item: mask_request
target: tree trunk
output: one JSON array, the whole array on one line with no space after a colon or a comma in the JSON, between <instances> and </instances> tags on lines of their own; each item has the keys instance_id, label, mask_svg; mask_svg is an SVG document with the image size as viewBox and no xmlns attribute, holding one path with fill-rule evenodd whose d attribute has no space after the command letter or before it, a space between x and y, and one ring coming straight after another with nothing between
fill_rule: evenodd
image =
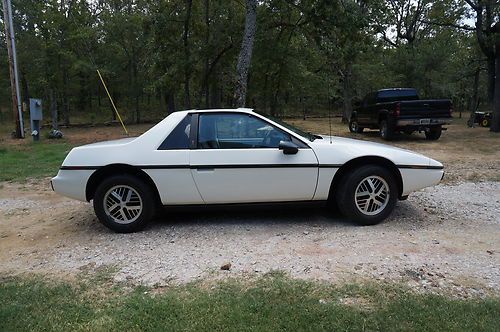
<instances>
[{"instance_id":1,"label":"tree trunk","mask_svg":"<svg viewBox=\"0 0 500 332\"><path fill-rule=\"evenodd\" d=\"M209 52L207 51L205 58L204 78L202 82L202 88L200 92L200 100L203 94L205 101L204 107L209 109L209 85L208 81L209 77L209 65L210 67L209 58ZM206 28L205 43L205 47L209 48L210 36L210 5L209 0L205 0L205 24Z\"/></svg>"},{"instance_id":2,"label":"tree trunk","mask_svg":"<svg viewBox=\"0 0 500 332\"><path fill-rule=\"evenodd\" d=\"M21 80L22 92L22 96L23 102L26 106L28 108L27 111L29 111L29 107L30 101L29 102L30 96L28 82L26 78L25 74L22 70L21 73Z\"/></svg>"},{"instance_id":3,"label":"tree trunk","mask_svg":"<svg viewBox=\"0 0 500 332\"><path fill-rule=\"evenodd\" d=\"M487 99L489 104L492 105L494 101L495 93L495 62L496 61L495 57L488 57L487 64Z\"/></svg>"},{"instance_id":4,"label":"tree trunk","mask_svg":"<svg viewBox=\"0 0 500 332\"><path fill-rule=\"evenodd\" d=\"M493 116L490 128L490 131L495 132L500 132L500 22L497 22L494 28L495 32L495 44L496 66L496 76L494 84L495 84L494 97L494 101Z\"/></svg>"},{"instance_id":5,"label":"tree trunk","mask_svg":"<svg viewBox=\"0 0 500 332\"><path fill-rule=\"evenodd\" d=\"M478 0L476 5L471 4L468 0L470 6L474 9L476 16L475 28L477 40L482 53L487 57L487 73L488 77L487 82L487 101L489 105L493 104L495 85L495 51L494 38L499 32L495 33L495 27L492 27L493 20L493 16L491 15L492 1L482 1ZM483 10L486 9L486 18L484 15Z\"/></svg>"},{"instance_id":6,"label":"tree trunk","mask_svg":"<svg viewBox=\"0 0 500 332\"><path fill-rule=\"evenodd\" d=\"M352 111L352 95L351 86L352 68L352 64L349 60L346 64L346 66L343 77L343 109L342 122L347 123L351 117Z\"/></svg>"},{"instance_id":7,"label":"tree trunk","mask_svg":"<svg viewBox=\"0 0 500 332\"><path fill-rule=\"evenodd\" d=\"M220 102L221 98L220 89L218 83L218 75L219 77L217 70L214 71L213 77L211 81L210 105L211 108L220 108Z\"/></svg>"},{"instance_id":8,"label":"tree trunk","mask_svg":"<svg viewBox=\"0 0 500 332\"><path fill-rule=\"evenodd\" d=\"M54 91L55 90L51 89L49 91L50 106L51 122L52 129L57 130L58 130L58 118L57 107L57 103L56 99L54 95Z\"/></svg>"},{"instance_id":9,"label":"tree trunk","mask_svg":"<svg viewBox=\"0 0 500 332\"><path fill-rule=\"evenodd\" d=\"M70 112L68 94L68 82L69 84L68 74L66 69L64 69L63 72L63 117L65 127L70 125Z\"/></svg>"},{"instance_id":10,"label":"tree trunk","mask_svg":"<svg viewBox=\"0 0 500 332\"><path fill-rule=\"evenodd\" d=\"M141 121L141 117L139 103L139 97L138 76L138 66L135 53L134 51L132 67L133 81L133 85L134 89L133 93L134 99L134 105L136 117L136 122L138 125Z\"/></svg>"},{"instance_id":11,"label":"tree trunk","mask_svg":"<svg viewBox=\"0 0 500 332\"><path fill-rule=\"evenodd\" d=\"M173 95L170 91L166 91L165 94L165 101L167 108L167 115L172 113L175 112L175 106L174 93Z\"/></svg>"},{"instance_id":12,"label":"tree trunk","mask_svg":"<svg viewBox=\"0 0 500 332\"><path fill-rule=\"evenodd\" d=\"M243 38L240 53L238 59L236 71L236 83L234 99L237 107L243 107L245 106L247 90L247 83L248 73L251 61L252 52L256 29L256 12L257 0L246 0L246 11L245 26Z\"/></svg>"},{"instance_id":13,"label":"tree trunk","mask_svg":"<svg viewBox=\"0 0 500 332\"><path fill-rule=\"evenodd\" d=\"M477 108L479 102L478 91L479 81L479 77L480 69L478 68L477 67L474 77L473 91L473 95L470 100L469 106L470 116L470 126L473 127L475 126L474 120L475 116L475 112Z\"/></svg>"},{"instance_id":14,"label":"tree trunk","mask_svg":"<svg viewBox=\"0 0 500 332\"><path fill-rule=\"evenodd\" d=\"M186 0L186 16L184 22L184 26L183 41L185 61L184 68L184 91L185 105L185 109L191 109L190 96L190 89L189 84L191 73L190 57L189 40L189 28L191 16L192 6L192 0Z\"/></svg>"}]
</instances>

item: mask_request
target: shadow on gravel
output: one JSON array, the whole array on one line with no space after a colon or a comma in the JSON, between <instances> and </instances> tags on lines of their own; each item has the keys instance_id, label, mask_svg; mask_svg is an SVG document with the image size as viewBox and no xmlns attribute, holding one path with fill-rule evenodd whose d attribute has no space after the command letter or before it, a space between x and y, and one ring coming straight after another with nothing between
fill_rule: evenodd
<instances>
[{"instance_id":1,"label":"shadow on gravel","mask_svg":"<svg viewBox=\"0 0 500 332\"><path fill-rule=\"evenodd\" d=\"M266 229L271 226L284 229L298 227L321 227L325 229L352 230L368 227L377 230L391 229L396 230L407 230L422 229L435 223L434 215L422 211L413 201L398 202L393 214L380 224L373 226L361 226L345 218L338 212L332 211L324 207L282 206L264 207L260 206L200 207L193 209L186 208L178 209L162 208L144 231L160 232L167 231L173 227L177 229L203 230L207 227L214 228L219 227L226 231L233 229L249 228L253 230ZM80 211L76 220L65 220L66 227L77 233L82 233L98 235L115 234L98 222L91 209Z\"/></svg>"},{"instance_id":2,"label":"shadow on gravel","mask_svg":"<svg viewBox=\"0 0 500 332\"><path fill-rule=\"evenodd\" d=\"M431 222L428 217L422 215L422 211L408 201L398 203L395 210L389 218L376 226L361 226L345 218L338 212L319 207L261 207L199 208L192 210L183 209L172 211L165 208L159 213L147 228L158 230L166 226L185 227L202 226L239 227L266 227L270 225L279 226L319 226L329 228L361 228L365 227L380 228L389 227L399 229L409 229L420 228Z\"/></svg>"}]
</instances>

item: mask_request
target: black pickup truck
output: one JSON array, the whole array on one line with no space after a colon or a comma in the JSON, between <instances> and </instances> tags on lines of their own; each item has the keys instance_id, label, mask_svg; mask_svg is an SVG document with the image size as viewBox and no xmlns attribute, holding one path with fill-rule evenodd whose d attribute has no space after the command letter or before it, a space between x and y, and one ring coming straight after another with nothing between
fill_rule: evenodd
<instances>
[{"instance_id":1,"label":"black pickup truck","mask_svg":"<svg viewBox=\"0 0 500 332\"><path fill-rule=\"evenodd\" d=\"M349 122L349 128L351 132L360 133L366 128L373 129L380 129L380 136L384 139L389 140L393 138L395 133L402 132L410 134L415 131L424 132L427 140L437 140L441 135L442 130L447 130L441 126L451 123L452 114L452 101L447 99L435 100L420 100L416 90L411 88L395 88L393 89L385 89L370 93L355 107Z\"/></svg>"}]
</instances>

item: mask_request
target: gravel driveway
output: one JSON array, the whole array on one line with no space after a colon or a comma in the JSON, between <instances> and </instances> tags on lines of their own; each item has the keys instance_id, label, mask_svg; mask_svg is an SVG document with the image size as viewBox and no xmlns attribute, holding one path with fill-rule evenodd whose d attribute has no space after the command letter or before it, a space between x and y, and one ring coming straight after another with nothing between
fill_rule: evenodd
<instances>
[{"instance_id":1,"label":"gravel driveway","mask_svg":"<svg viewBox=\"0 0 500 332\"><path fill-rule=\"evenodd\" d=\"M106 269L116 281L162 286L200 280L211 280L239 276L253 277L275 270L283 271L294 278L317 279L337 283L362 279L404 282L418 290L429 291L450 291L460 296L480 296L487 293L500 294L500 182L483 182L442 185L415 193L407 201L399 202L391 218L377 226L359 227L321 209L294 209L263 211L202 211L190 213L165 213L144 232L132 234L114 234L97 222L90 204L77 202L55 195L45 185L4 183L0 185L0 274L40 273L71 278L79 274ZM221 270L221 266L227 263L232 264L229 270Z\"/></svg>"}]
</instances>

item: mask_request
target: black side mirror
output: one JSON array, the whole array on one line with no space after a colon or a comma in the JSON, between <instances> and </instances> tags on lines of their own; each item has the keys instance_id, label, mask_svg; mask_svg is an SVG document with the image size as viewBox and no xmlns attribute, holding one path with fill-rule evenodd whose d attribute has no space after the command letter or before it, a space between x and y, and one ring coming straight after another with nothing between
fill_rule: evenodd
<instances>
[{"instance_id":1,"label":"black side mirror","mask_svg":"<svg viewBox=\"0 0 500 332\"><path fill-rule=\"evenodd\" d=\"M282 150L285 155L288 155L295 154L298 152L299 148L296 144L290 141L280 141L279 146L279 150Z\"/></svg>"}]
</instances>

